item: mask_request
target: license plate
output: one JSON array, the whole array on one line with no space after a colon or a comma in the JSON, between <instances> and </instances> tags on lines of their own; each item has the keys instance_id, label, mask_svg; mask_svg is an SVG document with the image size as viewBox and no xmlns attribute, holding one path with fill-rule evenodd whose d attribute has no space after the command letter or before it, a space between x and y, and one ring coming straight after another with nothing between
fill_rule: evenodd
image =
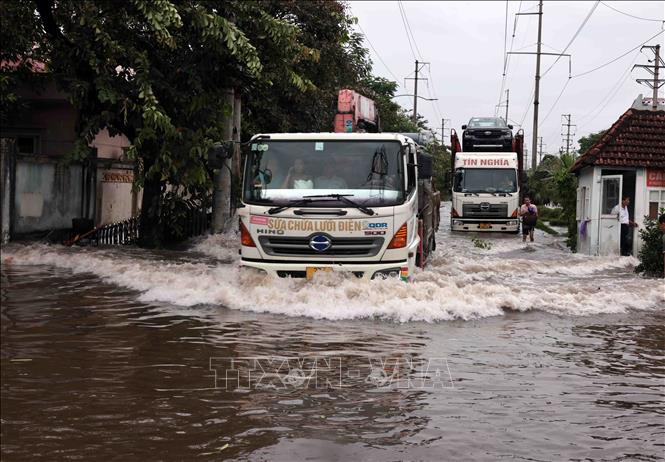
<instances>
[{"instance_id":1,"label":"license plate","mask_svg":"<svg viewBox=\"0 0 665 462\"><path fill-rule=\"evenodd\" d=\"M307 267L306 270L306 279L310 280L311 279L313 278L314 274L318 271L327 272L331 272L333 268L329 267Z\"/></svg>"},{"instance_id":2,"label":"license plate","mask_svg":"<svg viewBox=\"0 0 665 462\"><path fill-rule=\"evenodd\" d=\"M492 228L491 224L487 223L482 223L480 224L479 225L479 229L490 229Z\"/></svg>"}]
</instances>

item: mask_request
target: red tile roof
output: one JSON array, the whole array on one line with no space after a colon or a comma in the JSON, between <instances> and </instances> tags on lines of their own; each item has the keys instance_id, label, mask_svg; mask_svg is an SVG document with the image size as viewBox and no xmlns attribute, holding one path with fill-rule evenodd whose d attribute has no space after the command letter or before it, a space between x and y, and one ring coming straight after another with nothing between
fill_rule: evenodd
<instances>
[{"instance_id":1,"label":"red tile roof","mask_svg":"<svg viewBox=\"0 0 665 462\"><path fill-rule=\"evenodd\" d=\"M637 110L632 108L627 110L597 142L588 149L586 153L577 159L570 171L575 172L588 165L608 166L665 168L665 111Z\"/></svg>"}]
</instances>

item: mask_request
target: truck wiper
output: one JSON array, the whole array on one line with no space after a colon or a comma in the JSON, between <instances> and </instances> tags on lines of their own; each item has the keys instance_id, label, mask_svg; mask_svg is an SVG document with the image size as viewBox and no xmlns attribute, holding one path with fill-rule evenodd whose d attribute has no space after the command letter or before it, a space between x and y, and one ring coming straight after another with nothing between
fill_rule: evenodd
<instances>
[{"instance_id":1,"label":"truck wiper","mask_svg":"<svg viewBox=\"0 0 665 462\"><path fill-rule=\"evenodd\" d=\"M324 195L314 195L304 196L303 199L322 198L333 198L343 202L357 209L366 214L371 216L375 214L374 210L370 208L365 207L348 198L353 196L353 194L326 194Z\"/></svg>"},{"instance_id":2,"label":"truck wiper","mask_svg":"<svg viewBox=\"0 0 665 462\"><path fill-rule=\"evenodd\" d=\"M480 195L476 192L464 192L465 196L473 195L478 196Z\"/></svg>"},{"instance_id":3,"label":"truck wiper","mask_svg":"<svg viewBox=\"0 0 665 462\"><path fill-rule=\"evenodd\" d=\"M304 205L313 202L309 197L307 198L298 199L290 201L290 203L286 205L277 206L269 209L268 212L270 215L275 214L292 207L296 207Z\"/></svg>"}]
</instances>

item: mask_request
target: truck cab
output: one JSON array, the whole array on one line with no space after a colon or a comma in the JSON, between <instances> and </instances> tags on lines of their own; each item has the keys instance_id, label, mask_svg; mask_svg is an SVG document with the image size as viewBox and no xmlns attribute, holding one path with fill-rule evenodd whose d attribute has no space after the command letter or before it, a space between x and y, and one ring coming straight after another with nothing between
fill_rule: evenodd
<instances>
[{"instance_id":1,"label":"truck cab","mask_svg":"<svg viewBox=\"0 0 665 462\"><path fill-rule=\"evenodd\" d=\"M302 133L298 134L259 134L251 139L245 161L242 202L239 212L241 239L241 265L254 268L276 276L305 277L310 278L318 271L346 271L362 278L393 277L407 280L415 269L418 255L422 252L418 210L418 145L410 138L399 134L339 133Z\"/></svg>"}]
</instances>

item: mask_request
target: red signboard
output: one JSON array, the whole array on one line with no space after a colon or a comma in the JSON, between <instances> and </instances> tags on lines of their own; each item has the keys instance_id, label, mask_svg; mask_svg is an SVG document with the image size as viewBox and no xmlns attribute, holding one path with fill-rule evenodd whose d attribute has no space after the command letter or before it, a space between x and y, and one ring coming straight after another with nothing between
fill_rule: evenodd
<instances>
[{"instance_id":1,"label":"red signboard","mask_svg":"<svg viewBox=\"0 0 665 462\"><path fill-rule=\"evenodd\" d=\"M661 187L665 188L665 169L647 169L647 187Z\"/></svg>"}]
</instances>

